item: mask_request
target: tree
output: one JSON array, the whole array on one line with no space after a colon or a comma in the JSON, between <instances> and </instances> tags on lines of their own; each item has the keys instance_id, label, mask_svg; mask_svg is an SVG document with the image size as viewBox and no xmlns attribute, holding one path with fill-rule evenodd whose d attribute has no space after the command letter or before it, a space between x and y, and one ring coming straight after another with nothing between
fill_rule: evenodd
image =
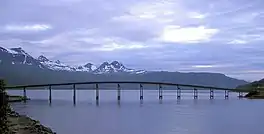
<instances>
[{"instance_id":1,"label":"tree","mask_svg":"<svg viewBox=\"0 0 264 134\"><path fill-rule=\"evenodd\" d=\"M0 103L0 132L1 134L5 134L9 133L8 127L7 124L7 115L10 109L9 105L8 104L7 92L6 94L5 90L5 85L4 80L0 80L0 100L1 98Z\"/></svg>"}]
</instances>

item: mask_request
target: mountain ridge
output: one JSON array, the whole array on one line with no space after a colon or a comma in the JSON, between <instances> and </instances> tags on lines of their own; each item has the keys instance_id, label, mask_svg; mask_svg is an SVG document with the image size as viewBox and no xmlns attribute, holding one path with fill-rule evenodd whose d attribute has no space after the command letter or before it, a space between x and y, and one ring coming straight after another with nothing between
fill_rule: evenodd
<instances>
[{"instance_id":1,"label":"mountain ridge","mask_svg":"<svg viewBox=\"0 0 264 134\"><path fill-rule=\"evenodd\" d=\"M59 60L55 60L55 61L48 59L46 56L42 55L38 56L40 57L35 58L24 51L21 47L15 48L6 48L0 47L0 51L4 56L4 53L11 55L14 57L16 56L14 55L18 55L21 57L19 61L20 61L20 64L23 64L34 65L30 62L39 63L37 64L41 66L41 68L51 69L49 70L63 71L82 72L87 72L99 74L108 73L120 72L127 73L134 73L138 74L147 72L144 70L138 70L130 69L126 67L121 63L117 61L114 61L110 63L106 62L104 62L98 67L91 63L87 63L83 65L73 66L63 63ZM11 63L13 64L17 64L18 63L13 61L16 59L13 59ZM27 57L29 57L32 59L27 61Z\"/></svg>"},{"instance_id":2,"label":"mountain ridge","mask_svg":"<svg viewBox=\"0 0 264 134\"><path fill-rule=\"evenodd\" d=\"M235 88L239 89L252 90L260 90L264 91L264 77L263 79L256 81L251 82L251 83L240 85Z\"/></svg>"},{"instance_id":3,"label":"mountain ridge","mask_svg":"<svg viewBox=\"0 0 264 134\"><path fill-rule=\"evenodd\" d=\"M72 82L95 81L132 81L155 82L163 82L183 84L199 85L216 87L229 88L234 88L240 85L247 84L248 82L241 80L229 77L223 74L219 73L196 73L192 72L186 73L178 72L158 71L154 71L136 70L125 67L122 63L117 61L107 62L102 63L100 66L96 67L91 63L84 64L76 67L67 65L59 61L54 61L50 60L43 55L36 58L31 56L20 48L21 49L6 49L0 47L0 78L4 78L7 82L8 85L19 85L42 84L59 83Z\"/></svg>"}]
</instances>

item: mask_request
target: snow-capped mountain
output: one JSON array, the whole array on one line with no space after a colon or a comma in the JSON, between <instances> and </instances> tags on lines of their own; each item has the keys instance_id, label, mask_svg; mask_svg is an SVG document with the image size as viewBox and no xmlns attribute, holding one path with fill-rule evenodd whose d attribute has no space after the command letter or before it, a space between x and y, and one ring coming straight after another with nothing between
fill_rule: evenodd
<instances>
[{"instance_id":1,"label":"snow-capped mountain","mask_svg":"<svg viewBox=\"0 0 264 134\"><path fill-rule=\"evenodd\" d=\"M45 68L45 66L43 65L37 60L27 53L21 48L13 48L7 49L0 47L0 60L2 64L17 64L32 65L37 66L41 68Z\"/></svg>"},{"instance_id":2,"label":"snow-capped mountain","mask_svg":"<svg viewBox=\"0 0 264 134\"><path fill-rule=\"evenodd\" d=\"M126 72L130 73L137 72L136 70L126 68L123 64L117 61L113 61L112 63L105 62L99 66L96 70L93 71L96 73L107 73L122 72Z\"/></svg>"},{"instance_id":3,"label":"snow-capped mountain","mask_svg":"<svg viewBox=\"0 0 264 134\"><path fill-rule=\"evenodd\" d=\"M81 71L88 72L92 72L97 69L97 67L91 63L89 63L85 64L86 65L76 67L76 71Z\"/></svg>"},{"instance_id":4,"label":"snow-capped mountain","mask_svg":"<svg viewBox=\"0 0 264 134\"><path fill-rule=\"evenodd\" d=\"M40 68L44 69L48 69L58 71L82 72L88 72L97 74L112 73L120 72L124 73L128 73L139 74L147 72L143 70L135 70L127 68L121 63L117 61L113 61L112 63L105 62L98 67L98 68L94 65L92 63L88 63L84 65L77 66L73 66L65 64L58 60L54 61L49 59L43 55L42 55L35 59L21 48L12 48L8 49L0 47L0 63L5 63L14 65L18 64L33 65L37 66Z\"/></svg>"},{"instance_id":5,"label":"snow-capped mountain","mask_svg":"<svg viewBox=\"0 0 264 134\"><path fill-rule=\"evenodd\" d=\"M88 63L84 65L75 67L73 66L67 65L58 60L54 61L50 60L44 56L42 55L38 57L38 61L48 68L52 70L69 71L87 72L91 72L95 70L96 68L96 66L92 65L94 64Z\"/></svg>"},{"instance_id":6,"label":"snow-capped mountain","mask_svg":"<svg viewBox=\"0 0 264 134\"><path fill-rule=\"evenodd\" d=\"M39 62L45 66L46 67L52 70L65 71L76 71L76 70L75 68L68 65L62 63L58 60L54 61L50 60L44 56L42 55L37 58Z\"/></svg>"}]
</instances>

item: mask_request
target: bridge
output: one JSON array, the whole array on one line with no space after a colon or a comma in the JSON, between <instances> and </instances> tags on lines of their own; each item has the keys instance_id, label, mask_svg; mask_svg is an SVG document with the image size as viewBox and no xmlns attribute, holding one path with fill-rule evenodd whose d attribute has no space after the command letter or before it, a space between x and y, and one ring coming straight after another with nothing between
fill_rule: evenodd
<instances>
[{"instance_id":1,"label":"bridge","mask_svg":"<svg viewBox=\"0 0 264 134\"><path fill-rule=\"evenodd\" d=\"M173 83L159 82L153 82L131 81L98 81L96 82L82 82L64 83L50 84L28 85L7 86L3 87L8 90L23 90L23 98L27 98L26 91L29 90L34 90L39 89L44 87L43 91L44 90L49 90L49 103L52 103L52 90L57 90L61 89L57 87L64 86L71 86L71 88L66 88L64 87L63 89L73 90L73 103L75 106L76 102L76 90L95 90L96 100L97 104L99 101L99 91L101 90L105 90L104 88L100 88L101 83L102 84L112 84L116 85L116 89L112 88L110 89L118 91L117 92L117 100L120 101L121 99L121 90L125 90L127 89L122 89L121 84L134 84L138 85L138 89L131 89L134 90L139 90L139 99L143 101L144 95L144 86L147 85L156 85L158 89L158 94L159 100L163 100L163 90L172 90L163 88L163 86L169 86L176 90L176 95L177 99L181 99L181 91L184 90L189 90L193 91L193 97L194 99L198 99L198 90L208 90L209 92L209 97L210 99L214 99L214 90L222 90L225 92L223 97L226 99L230 98L229 97L229 92L237 92L239 98L243 97L243 92L248 92L251 90L239 89L229 88L225 88L209 86L196 85L180 84ZM77 85L94 85L94 88L88 89L90 88L76 88ZM145 89L148 90L157 90L155 89ZM185 87L186 89L181 89ZM23 100L26 102L26 99Z\"/></svg>"}]
</instances>

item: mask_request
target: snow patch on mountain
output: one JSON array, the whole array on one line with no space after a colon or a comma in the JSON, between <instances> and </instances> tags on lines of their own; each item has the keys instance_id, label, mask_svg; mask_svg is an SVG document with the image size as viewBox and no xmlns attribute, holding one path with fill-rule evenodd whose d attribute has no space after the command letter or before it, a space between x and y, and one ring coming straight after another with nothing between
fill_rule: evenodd
<instances>
[{"instance_id":1,"label":"snow patch on mountain","mask_svg":"<svg viewBox=\"0 0 264 134\"><path fill-rule=\"evenodd\" d=\"M64 71L76 71L76 70L75 68L68 65L62 63L58 60L54 62L55 61L50 60L44 56L42 55L37 58L39 62L49 69L53 70Z\"/></svg>"},{"instance_id":2,"label":"snow patch on mountain","mask_svg":"<svg viewBox=\"0 0 264 134\"><path fill-rule=\"evenodd\" d=\"M76 71L80 71L89 72L93 72L97 67L91 63L89 63L85 64L86 65L76 67Z\"/></svg>"},{"instance_id":3,"label":"snow patch on mountain","mask_svg":"<svg viewBox=\"0 0 264 134\"><path fill-rule=\"evenodd\" d=\"M23 55L24 57L24 59L22 63L25 64L27 63L27 58L29 57L34 58L27 53L20 47L18 48L13 48L7 49L9 53L16 55Z\"/></svg>"},{"instance_id":4,"label":"snow patch on mountain","mask_svg":"<svg viewBox=\"0 0 264 134\"><path fill-rule=\"evenodd\" d=\"M23 50L21 47L15 48L11 48L5 49L7 48L0 47L0 52L1 56L0 58L2 62L3 60L6 65L7 63L12 65L19 64L31 65L42 66L42 68L45 67L34 58Z\"/></svg>"},{"instance_id":5,"label":"snow patch on mountain","mask_svg":"<svg viewBox=\"0 0 264 134\"><path fill-rule=\"evenodd\" d=\"M135 74L145 73L145 71L141 70L140 71L132 69L127 68L121 63L117 61L113 61L112 63L105 62L99 66L95 71L94 69L94 73L100 74L107 73L114 73L118 72L123 73L137 73Z\"/></svg>"},{"instance_id":6,"label":"snow patch on mountain","mask_svg":"<svg viewBox=\"0 0 264 134\"><path fill-rule=\"evenodd\" d=\"M42 55L37 58L39 60L37 61L44 62L48 62L49 60L49 59Z\"/></svg>"}]
</instances>

